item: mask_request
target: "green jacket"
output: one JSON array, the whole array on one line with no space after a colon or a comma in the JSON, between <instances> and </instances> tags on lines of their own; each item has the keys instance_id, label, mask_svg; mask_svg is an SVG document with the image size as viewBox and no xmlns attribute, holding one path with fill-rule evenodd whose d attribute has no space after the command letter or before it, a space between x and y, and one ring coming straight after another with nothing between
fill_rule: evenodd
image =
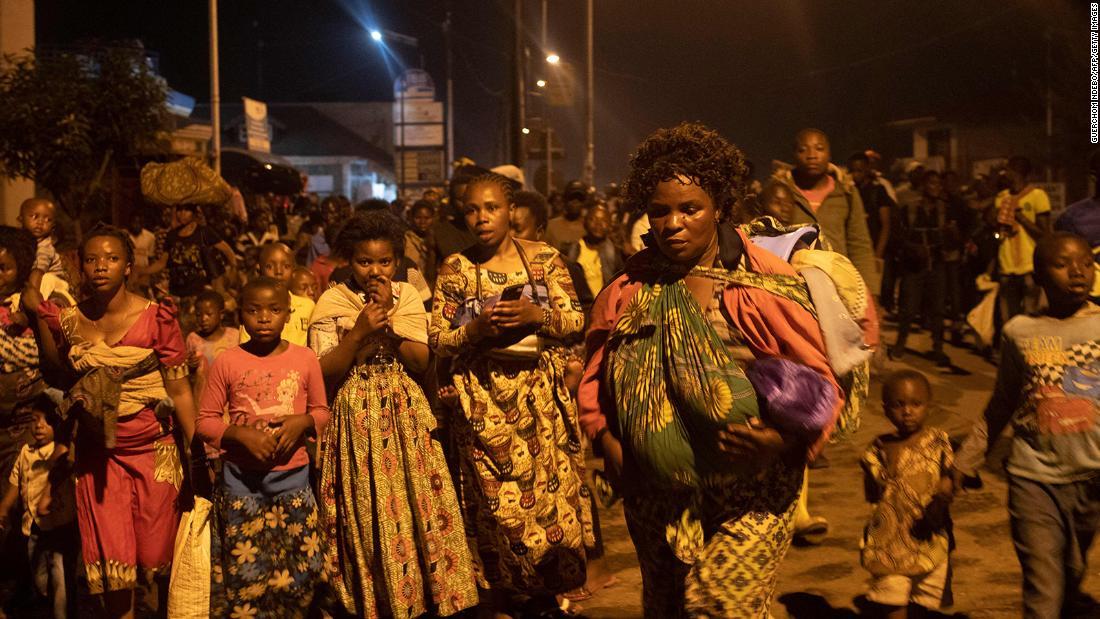
<instances>
[{"instance_id":1,"label":"green jacket","mask_svg":"<svg viewBox=\"0 0 1100 619\"><path fill-rule=\"evenodd\" d=\"M824 200L815 214L804 196L795 184L790 169L784 169L777 172L772 179L787 185L799 208L795 210L791 224L808 223L817 224L830 249L847 257L861 274L872 293L876 295L880 292L880 275L874 254L874 249L868 228L866 215L860 195L850 178L837 166L830 163L828 173L834 178L835 188Z\"/></svg>"}]
</instances>

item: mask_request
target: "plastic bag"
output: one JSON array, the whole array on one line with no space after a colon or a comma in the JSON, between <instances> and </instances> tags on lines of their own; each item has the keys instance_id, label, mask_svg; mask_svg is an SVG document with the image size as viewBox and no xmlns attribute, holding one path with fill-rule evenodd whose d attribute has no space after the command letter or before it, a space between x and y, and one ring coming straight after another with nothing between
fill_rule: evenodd
<instances>
[{"instance_id":1,"label":"plastic bag","mask_svg":"<svg viewBox=\"0 0 1100 619\"><path fill-rule=\"evenodd\" d=\"M988 276L983 274L977 278L976 283L978 290L985 291L985 295L982 299L967 315L966 320L968 325L973 329L984 346L992 345L995 332L995 315L997 308L997 294L999 285Z\"/></svg>"},{"instance_id":2,"label":"plastic bag","mask_svg":"<svg viewBox=\"0 0 1100 619\"><path fill-rule=\"evenodd\" d=\"M210 617L212 502L196 495L193 508L182 515L175 542L168 596L168 616L174 619L205 619Z\"/></svg>"}]
</instances>

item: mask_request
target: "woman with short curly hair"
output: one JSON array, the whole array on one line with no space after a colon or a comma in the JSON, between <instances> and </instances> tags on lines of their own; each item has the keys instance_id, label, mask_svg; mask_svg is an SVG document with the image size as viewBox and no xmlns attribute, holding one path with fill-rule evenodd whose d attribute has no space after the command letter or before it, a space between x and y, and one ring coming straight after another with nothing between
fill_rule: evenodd
<instances>
[{"instance_id":1,"label":"woman with short curly hair","mask_svg":"<svg viewBox=\"0 0 1100 619\"><path fill-rule=\"evenodd\" d=\"M753 246L742 232L727 228L720 245L720 227L745 194L746 168L741 151L702 124L684 124L649 135L634 155L624 190L628 207L646 211L652 226L644 249L630 259L624 273L602 291L593 307L587 341L589 357L579 395L581 425L603 457L609 478L623 496L626 519L641 562L645 617L767 617L779 564L792 538L792 519L806 459L821 446L836 419L838 394L808 297L792 268L778 257ZM813 407L794 417L770 402L757 374L781 356L792 369L796 388Z\"/></svg>"}]
</instances>

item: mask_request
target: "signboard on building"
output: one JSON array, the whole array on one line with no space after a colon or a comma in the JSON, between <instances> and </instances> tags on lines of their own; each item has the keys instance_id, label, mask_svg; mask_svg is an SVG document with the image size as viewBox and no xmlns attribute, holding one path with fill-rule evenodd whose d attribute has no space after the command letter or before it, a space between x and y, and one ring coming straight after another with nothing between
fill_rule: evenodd
<instances>
[{"instance_id":1,"label":"signboard on building","mask_svg":"<svg viewBox=\"0 0 1100 619\"><path fill-rule=\"evenodd\" d=\"M443 147L445 135L442 124L433 124L413 125L399 125L395 127L395 143L399 149L418 147L429 147L434 146Z\"/></svg>"},{"instance_id":2,"label":"signboard on building","mask_svg":"<svg viewBox=\"0 0 1100 619\"><path fill-rule=\"evenodd\" d=\"M446 170L444 160L444 151L437 149L430 150L409 150L403 151L400 157L396 160L398 177L402 185L415 185L419 184L436 186L443 185L446 179Z\"/></svg>"},{"instance_id":3,"label":"signboard on building","mask_svg":"<svg viewBox=\"0 0 1100 619\"><path fill-rule=\"evenodd\" d=\"M245 115L245 124L247 148L254 151L271 153L271 134L268 119L266 103L246 97L242 97Z\"/></svg>"},{"instance_id":4,"label":"signboard on building","mask_svg":"<svg viewBox=\"0 0 1100 619\"><path fill-rule=\"evenodd\" d=\"M419 69L408 69L394 81L394 100L404 99L435 99L435 89L434 82L431 77L426 71Z\"/></svg>"},{"instance_id":5,"label":"signboard on building","mask_svg":"<svg viewBox=\"0 0 1100 619\"><path fill-rule=\"evenodd\" d=\"M420 99L407 99L403 101L397 101L393 108L393 120L394 124L437 123L443 123L444 119L442 102Z\"/></svg>"}]
</instances>

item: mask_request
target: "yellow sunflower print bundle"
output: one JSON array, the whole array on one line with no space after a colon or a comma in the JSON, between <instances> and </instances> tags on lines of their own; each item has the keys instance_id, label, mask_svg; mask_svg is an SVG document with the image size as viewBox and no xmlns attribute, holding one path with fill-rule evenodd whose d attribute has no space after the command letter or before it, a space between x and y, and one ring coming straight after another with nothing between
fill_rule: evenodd
<instances>
[{"instance_id":1,"label":"yellow sunflower print bundle","mask_svg":"<svg viewBox=\"0 0 1100 619\"><path fill-rule=\"evenodd\" d=\"M617 386L614 395L621 434L646 480L672 488L699 488L703 483L742 473L718 448L717 431L730 423L744 423L760 415L755 391L741 368L732 357L681 279L644 285L630 300L610 336L608 346L608 384Z\"/></svg>"}]
</instances>

